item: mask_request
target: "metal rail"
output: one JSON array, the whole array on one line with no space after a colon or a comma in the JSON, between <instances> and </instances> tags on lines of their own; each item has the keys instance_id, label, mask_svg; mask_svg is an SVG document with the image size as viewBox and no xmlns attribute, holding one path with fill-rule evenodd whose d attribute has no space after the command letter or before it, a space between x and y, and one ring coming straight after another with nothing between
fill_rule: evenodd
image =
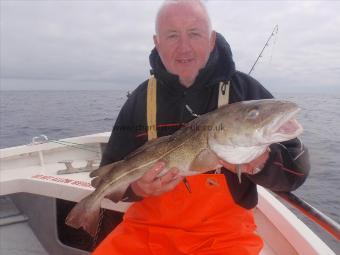
<instances>
[{"instance_id":1,"label":"metal rail","mask_svg":"<svg viewBox=\"0 0 340 255\"><path fill-rule=\"evenodd\" d=\"M302 212L305 215L311 220L315 223L319 225L330 234L335 238L338 240L340 239L340 225L335 221L306 202L292 193L290 192L275 192L277 195L286 201L295 208Z\"/></svg>"}]
</instances>

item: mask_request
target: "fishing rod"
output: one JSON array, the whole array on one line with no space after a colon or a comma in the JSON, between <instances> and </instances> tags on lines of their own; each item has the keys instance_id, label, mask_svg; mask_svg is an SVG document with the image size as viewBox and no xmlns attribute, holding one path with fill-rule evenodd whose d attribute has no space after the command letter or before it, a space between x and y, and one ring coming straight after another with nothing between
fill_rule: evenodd
<instances>
[{"instance_id":1,"label":"fishing rod","mask_svg":"<svg viewBox=\"0 0 340 255\"><path fill-rule=\"evenodd\" d=\"M275 25L275 26L273 30L265 44L257 58L250 70L248 74L252 74L250 73L254 70L255 66L259 60L262 55L262 54L267 46L268 46L268 44L272 37L274 37L278 32L278 25Z\"/></svg>"},{"instance_id":2,"label":"fishing rod","mask_svg":"<svg viewBox=\"0 0 340 255\"><path fill-rule=\"evenodd\" d=\"M340 239L340 225L335 221L314 207L292 193L290 192L273 192L292 206L297 209L313 222L319 225L331 235L338 240ZM273 30L253 65L250 70L248 74L251 74L259 60L262 54L268 45L269 41L278 33L278 25L275 25Z\"/></svg>"}]
</instances>

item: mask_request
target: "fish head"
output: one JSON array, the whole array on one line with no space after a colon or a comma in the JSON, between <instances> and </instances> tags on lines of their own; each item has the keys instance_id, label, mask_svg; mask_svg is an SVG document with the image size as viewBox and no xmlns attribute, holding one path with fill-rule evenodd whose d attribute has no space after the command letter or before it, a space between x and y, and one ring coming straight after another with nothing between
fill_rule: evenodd
<instances>
[{"instance_id":1,"label":"fish head","mask_svg":"<svg viewBox=\"0 0 340 255\"><path fill-rule=\"evenodd\" d=\"M302 133L303 129L301 125L296 121L295 116L300 110L297 104L289 101L270 99L265 99L263 100L256 100L240 102L225 106L219 109L215 117L216 123L213 125L224 127L211 133L213 140L221 145L228 145L234 147L251 147L262 146L293 139Z\"/></svg>"}]
</instances>

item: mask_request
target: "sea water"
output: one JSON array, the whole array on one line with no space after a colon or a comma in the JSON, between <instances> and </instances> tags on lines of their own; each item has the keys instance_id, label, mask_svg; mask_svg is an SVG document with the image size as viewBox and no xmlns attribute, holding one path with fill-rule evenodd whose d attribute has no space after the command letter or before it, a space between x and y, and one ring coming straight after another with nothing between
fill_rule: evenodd
<instances>
[{"instance_id":1,"label":"sea water","mask_svg":"<svg viewBox=\"0 0 340 255\"><path fill-rule=\"evenodd\" d=\"M109 90L105 91L1 91L0 102L0 148L31 143L33 137L43 134L50 139L57 139L103 132L111 131L113 125L121 107L126 100L127 90ZM301 138L309 150L312 168L310 175L304 184L294 193L338 222L340 222L340 120L340 95L298 94L290 94L276 93L275 98L286 99L296 102L302 109L299 115L298 119L305 129ZM305 216L297 215L318 234L339 255L340 250L336 241L319 227L312 223Z\"/></svg>"}]
</instances>

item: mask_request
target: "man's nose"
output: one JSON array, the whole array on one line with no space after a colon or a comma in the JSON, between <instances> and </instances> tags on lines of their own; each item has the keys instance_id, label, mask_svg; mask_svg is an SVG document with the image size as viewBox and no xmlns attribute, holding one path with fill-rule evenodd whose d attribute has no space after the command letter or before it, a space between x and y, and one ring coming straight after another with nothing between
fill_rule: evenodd
<instances>
[{"instance_id":1,"label":"man's nose","mask_svg":"<svg viewBox=\"0 0 340 255\"><path fill-rule=\"evenodd\" d=\"M191 45L190 38L188 36L184 35L182 35L179 40L178 49L179 51L183 53L183 52L187 52L191 50Z\"/></svg>"}]
</instances>

